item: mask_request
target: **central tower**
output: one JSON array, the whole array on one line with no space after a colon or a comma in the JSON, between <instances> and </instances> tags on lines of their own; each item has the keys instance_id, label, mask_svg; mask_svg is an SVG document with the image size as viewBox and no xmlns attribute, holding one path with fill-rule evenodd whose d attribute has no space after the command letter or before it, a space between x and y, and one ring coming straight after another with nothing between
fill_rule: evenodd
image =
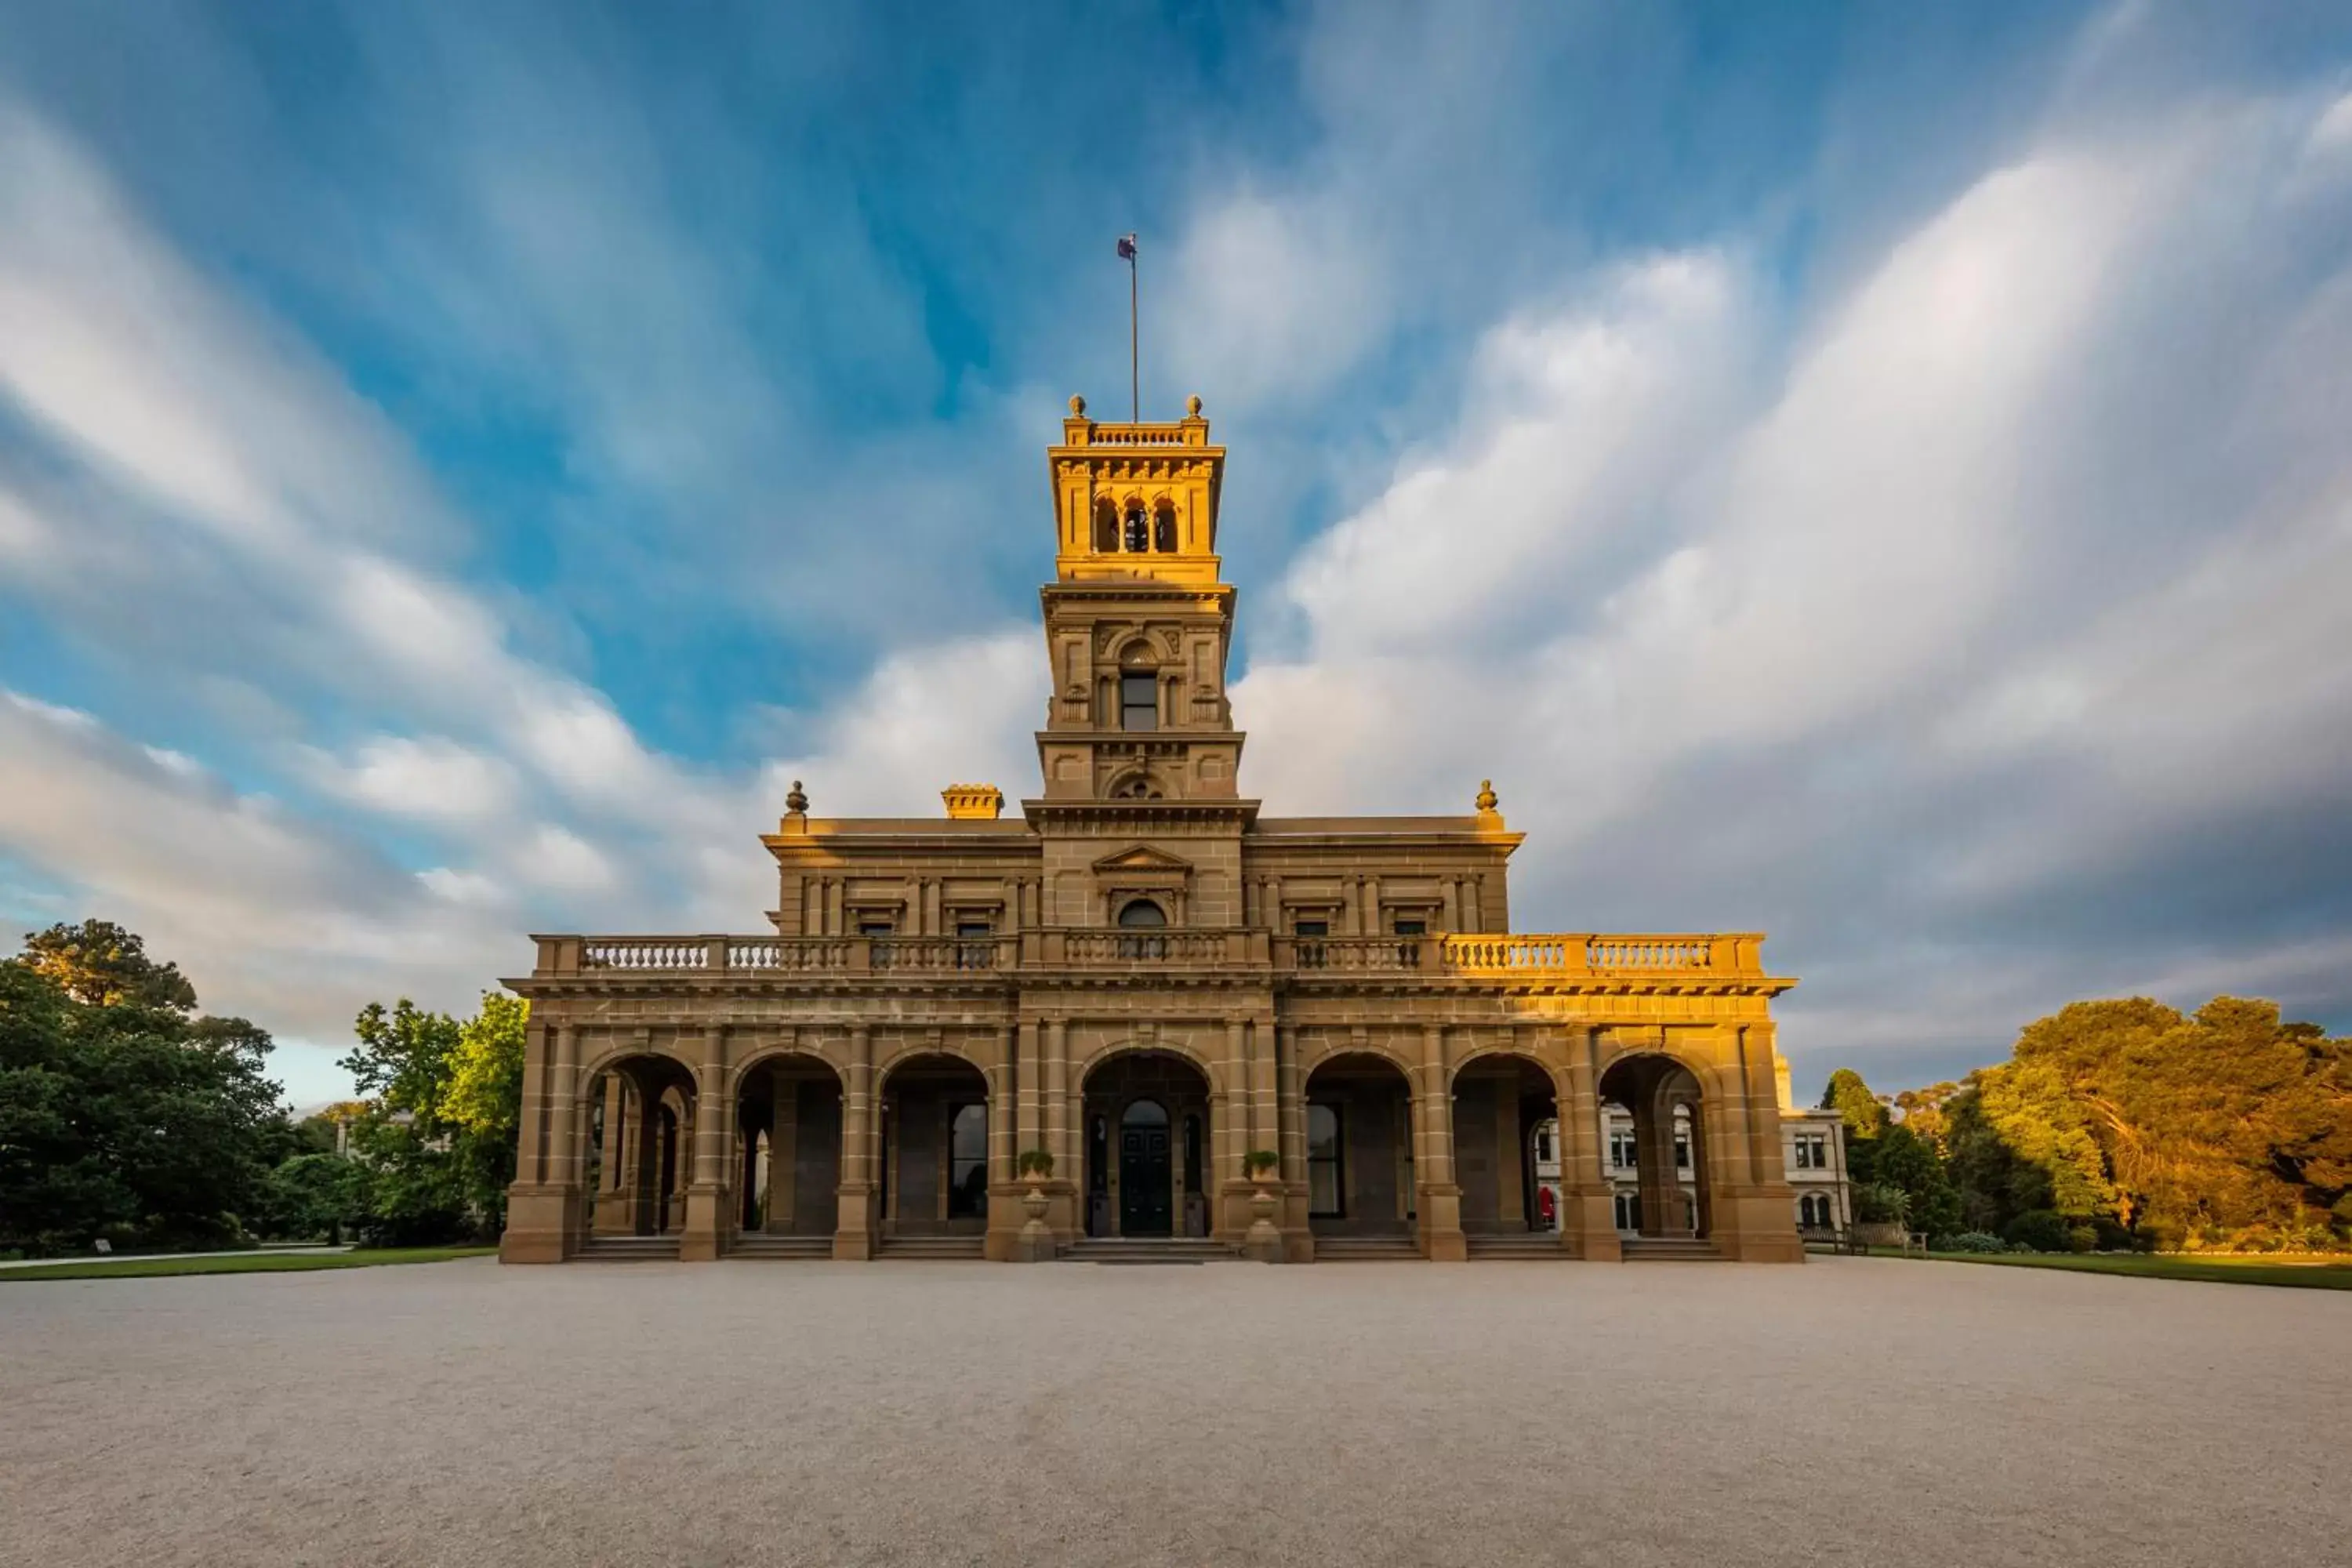
<instances>
[{"instance_id":1,"label":"central tower","mask_svg":"<svg viewBox=\"0 0 2352 1568\"><path fill-rule=\"evenodd\" d=\"M1225 684L1236 594L1221 577L1216 546L1224 450L1211 444L1199 397L1189 398L1185 417L1171 423L1105 424L1087 417L1083 398L1072 397L1061 443L1047 453L1057 529L1056 579L1041 591L1053 685L1046 728L1037 735L1045 803L1235 802L1243 735L1233 727Z\"/></svg>"}]
</instances>

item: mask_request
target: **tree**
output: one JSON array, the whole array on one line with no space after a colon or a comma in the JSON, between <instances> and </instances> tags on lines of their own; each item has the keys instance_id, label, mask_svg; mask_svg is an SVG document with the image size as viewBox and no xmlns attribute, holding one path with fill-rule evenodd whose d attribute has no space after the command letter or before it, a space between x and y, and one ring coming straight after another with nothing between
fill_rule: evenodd
<instances>
[{"instance_id":1,"label":"tree","mask_svg":"<svg viewBox=\"0 0 2352 1568\"><path fill-rule=\"evenodd\" d=\"M1842 1114L1847 1168L1852 1181L1866 1185L1875 1180L1874 1159L1877 1138L1889 1123L1886 1109L1857 1072L1850 1068L1838 1068L1831 1074L1821 1107L1836 1110Z\"/></svg>"},{"instance_id":2,"label":"tree","mask_svg":"<svg viewBox=\"0 0 2352 1568\"><path fill-rule=\"evenodd\" d=\"M130 1003L188 1012L197 1005L194 988L173 963L156 963L145 955L143 939L110 921L89 920L74 924L58 923L41 932L27 933L21 961L84 1005L101 1006Z\"/></svg>"},{"instance_id":3,"label":"tree","mask_svg":"<svg viewBox=\"0 0 2352 1568\"><path fill-rule=\"evenodd\" d=\"M22 956L0 963L0 1246L38 1251L81 1247L101 1234L123 1244L197 1245L233 1239L259 1210L265 1173L297 1142L265 1072L270 1037L246 1020L194 1016L194 993L174 966L148 960L138 937L100 921L35 933Z\"/></svg>"},{"instance_id":4,"label":"tree","mask_svg":"<svg viewBox=\"0 0 2352 1568\"><path fill-rule=\"evenodd\" d=\"M1935 1236L1951 1235L1962 1229L1962 1210L1958 1194L1945 1172L1943 1161L1932 1144L1918 1137L1908 1127L1898 1123L1888 1128L1877 1140L1874 1156L1875 1184L1895 1187L1906 1194L1905 1215L1911 1228Z\"/></svg>"},{"instance_id":5,"label":"tree","mask_svg":"<svg viewBox=\"0 0 2352 1568\"><path fill-rule=\"evenodd\" d=\"M2145 997L2075 1004L2025 1027L2009 1062L1980 1070L1942 1102L1945 1147L1967 1224L1979 1228L2027 1232L2045 1243L2062 1227L2077 1245L2088 1235L2105 1245L2329 1247L2352 1238L2352 1045L2308 1024L2283 1022L2273 1003L2218 996L2191 1016Z\"/></svg>"},{"instance_id":6,"label":"tree","mask_svg":"<svg viewBox=\"0 0 2352 1568\"><path fill-rule=\"evenodd\" d=\"M513 1178L528 1005L520 998L486 992L480 1014L463 1023L401 998L391 1010L372 1003L355 1019L356 1048L341 1061L370 1100L369 1110L353 1124L352 1143L370 1172L369 1213L362 1226L373 1240L400 1243L438 1241L470 1234L493 1235L503 1223L505 1190Z\"/></svg>"}]
</instances>

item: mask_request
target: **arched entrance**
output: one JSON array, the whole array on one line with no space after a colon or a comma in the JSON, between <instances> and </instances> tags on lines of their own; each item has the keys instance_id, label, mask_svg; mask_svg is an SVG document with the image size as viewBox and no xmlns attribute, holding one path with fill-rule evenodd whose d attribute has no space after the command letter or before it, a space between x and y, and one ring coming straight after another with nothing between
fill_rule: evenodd
<instances>
[{"instance_id":1,"label":"arched entrance","mask_svg":"<svg viewBox=\"0 0 2352 1568\"><path fill-rule=\"evenodd\" d=\"M1710 1234L1711 1221L1700 1086L1689 1070L1667 1056L1639 1052L1616 1061L1602 1074L1596 1089L1605 1112L1613 1106L1630 1120L1633 1190L1619 1196L1619 1219L1633 1219L1635 1232L1644 1237L1705 1237ZM1625 1163L1612 1151L1612 1175L1623 1178Z\"/></svg>"},{"instance_id":2,"label":"arched entrance","mask_svg":"<svg viewBox=\"0 0 2352 1568\"><path fill-rule=\"evenodd\" d=\"M910 1058L891 1068L882 1091L881 1231L885 1237L979 1235L986 1229L989 1196L989 1096L986 1079L977 1068L959 1058L936 1053Z\"/></svg>"},{"instance_id":3,"label":"arched entrance","mask_svg":"<svg viewBox=\"0 0 2352 1568\"><path fill-rule=\"evenodd\" d=\"M842 1147L842 1093L838 1075L819 1058L788 1054L752 1067L739 1089L740 1228L746 1233L816 1237L832 1235L836 1228Z\"/></svg>"},{"instance_id":4,"label":"arched entrance","mask_svg":"<svg viewBox=\"0 0 2352 1568\"><path fill-rule=\"evenodd\" d=\"M1084 1082L1085 1233L1097 1237L1207 1237L1212 1220L1207 1184L1212 1165L1210 1085L1201 1070L1181 1056L1162 1051L1139 1051L1115 1056L1089 1071Z\"/></svg>"},{"instance_id":5,"label":"arched entrance","mask_svg":"<svg viewBox=\"0 0 2352 1568\"><path fill-rule=\"evenodd\" d=\"M1552 1076L1532 1059L1508 1053L1474 1058L1454 1076L1453 1109L1456 1181L1460 1188L1461 1223L1466 1236L1508 1236L1551 1228L1540 1215L1536 1131L1544 1122L1557 1121L1558 1110Z\"/></svg>"},{"instance_id":6,"label":"arched entrance","mask_svg":"<svg viewBox=\"0 0 2352 1568\"><path fill-rule=\"evenodd\" d=\"M1307 1079L1305 1118L1308 1226L1317 1237L1410 1236L1418 1216L1411 1086L1402 1069L1385 1058L1366 1052L1338 1055L1317 1066Z\"/></svg>"},{"instance_id":7,"label":"arched entrance","mask_svg":"<svg viewBox=\"0 0 2352 1568\"><path fill-rule=\"evenodd\" d=\"M664 1056L639 1053L608 1063L587 1085L588 1123L583 1185L592 1197L591 1230L596 1235L651 1237L678 1233L684 1228L686 1190L690 1176L692 1124L697 1102L693 1076L681 1063Z\"/></svg>"}]
</instances>

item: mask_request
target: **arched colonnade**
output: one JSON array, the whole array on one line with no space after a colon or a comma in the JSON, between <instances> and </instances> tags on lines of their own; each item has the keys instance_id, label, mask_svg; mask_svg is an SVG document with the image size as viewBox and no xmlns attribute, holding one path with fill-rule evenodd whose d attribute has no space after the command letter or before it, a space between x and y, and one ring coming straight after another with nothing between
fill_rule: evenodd
<instances>
[{"instance_id":1,"label":"arched colonnade","mask_svg":"<svg viewBox=\"0 0 2352 1568\"><path fill-rule=\"evenodd\" d=\"M1475 1237L1554 1231L1570 1255L1605 1258L1620 1255L1602 1108L1613 1102L1633 1114L1643 1236L1712 1237L1727 1256L1759 1256L1743 1204L1788 1209L1776 1101L1761 1099L1743 1064L1662 1049L1656 1029L1622 1041L1586 1028L1281 1028L1254 1020L1137 1027L1044 1018L987 1030L794 1030L782 1044L758 1033L709 1029L584 1043L585 1029L534 1024L516 1215L528 1220L530 1196L561 1202L563 1257L593 1236L677 1236L682 1258L718 1257L750 1232L830 1238L833 1257L866 1258L894 1236L971 1235L1008 1258L1021 1222L1016 1155L1035 1147L1054 1155L1049 1224L1064 1245L1084 1236L1206 1236L1237 1242L1248 1223L1244 1156L1261 1147L1278 1152L1286 1257L1311 1259L1318 1237L1407 1236L1424 1257L1461 1258ZM1538 1191L1537 1139L1558 1134L1558 1205ZM1676 1177L1676 1132L1690 1147L1691 1191Z\"/></svg>"}]
</instances>

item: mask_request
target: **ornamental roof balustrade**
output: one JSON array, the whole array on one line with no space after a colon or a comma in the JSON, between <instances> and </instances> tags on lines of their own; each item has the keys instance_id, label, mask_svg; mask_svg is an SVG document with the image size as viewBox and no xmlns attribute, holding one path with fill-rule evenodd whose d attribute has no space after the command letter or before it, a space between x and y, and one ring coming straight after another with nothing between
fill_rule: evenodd
<instances>
[{"instance_id":1,"label":"ornamental roof balustrade","mask_svg":"<svg viewBox=\"0 0 2352 1568\"><path fill-rule=\"evenodd\" d=\"M1263 928L1170 928L1047 927L981 938L940 936L541 936L532 978L706 976L913 974L974 972L1271 971L1307 982L1375 973L1509 982L1611 980L1766 982L1759 933L1690 934L1547 933L1311 937L1277 935Z\"/></svg>"}]
</instances>

